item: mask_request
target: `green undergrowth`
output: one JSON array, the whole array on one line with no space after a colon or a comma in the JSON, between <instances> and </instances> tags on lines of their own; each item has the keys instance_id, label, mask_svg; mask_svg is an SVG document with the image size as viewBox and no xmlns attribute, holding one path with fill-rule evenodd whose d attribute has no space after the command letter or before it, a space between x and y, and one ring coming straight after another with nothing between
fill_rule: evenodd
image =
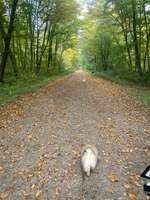
<instances>
[{"instance_id":1,"label":"green undergrowth","mask_svg":"<svg viewBox=\"0 0 150 200\"><path fill-rule=\"evenodd\" d=\"M139 88L138 89L134 89L136 90L129 93L136 98L138 100L144 104L150 106L150 89L144 88L145 89Z\"/></svg>"},{"instance_id":2,"label":"green undergrowth","mask_svg":"<svg viewBox=\"0 0 150 200\"><path fill-rule=\"evenodd\" d=\"M7 75L6 74L6 78L7 82L3 83L0 83L0 105L4 105L15 100L17 97L30 92L35 91L39 88L45 85L50 81L56 80L64 76L73 72L75 70L73 69L69 69L59 72L55 72L49 76L43 74L37 77L38 76L32 75L27 75L25 74L21 76L23 77L17 78L17 79L11 76Z\"/></svg>"}]
</instances>

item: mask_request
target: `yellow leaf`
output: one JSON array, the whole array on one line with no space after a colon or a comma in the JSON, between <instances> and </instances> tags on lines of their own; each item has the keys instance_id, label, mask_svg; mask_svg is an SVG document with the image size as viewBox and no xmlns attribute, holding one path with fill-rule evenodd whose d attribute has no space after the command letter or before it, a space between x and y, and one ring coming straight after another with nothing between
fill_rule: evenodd
<instances>
[{"instance_id":1,"label":"yellow leaf","mask_svg":"<svg viewBox=\"0 0 150 200\"><path fill-rule=\"evenodd\" d=\"M1 194L0 192L0 199L4 199L8 197L8 193L6 193L2 192Z\"/></svg>"},{"instance_id":2,"label":"yellow leaf","mask_svg":"<svg viewBox=\"0 0 150 200\"><path fill-rule=\"evenodd\" d=\"M35 184L34 183L31 187L33 190L35 188Z\"/></svg>"},{"instance_id":3,"label":"yellow leaf","mask_svg":"<svg viewBox=\"0 0 150 200\"><path fill-rule=\"evenodd\" d=\"M137 196L134 192L130 192L132 193L129 193L129 199L132 200L137 200Z\"/></svg>"},{"instance_id":4,"label":"yellow leaf","mask_svg":"<svg viewBox=\"0 0 150 200\"><path fill-rule=\"evenodd\" d=\"M118 182L119 181L117 176L114 174L110 174L109 173L108 178L111 182Z\"/></svg>"},{"instance_id":5,"label":"yellow leaf","mask_svg":"<svg viewBox=\"0 0 150 200\"><path fill-rule=\"evenodd\" d=\"M36 194L35 196L36 198L40 196L42 192L40 189Z\"/></svg>"},{"instance_id":6,"label":"yellow leaf","mask_svg":"<svg viewBox=\"0 0 150 200\"><path fill-rule=\"evenodd\" d=\"M129 184L125 184L124 186L127 190L128 188L129 190L130 186Z\"/></svg>"}]
</instances>

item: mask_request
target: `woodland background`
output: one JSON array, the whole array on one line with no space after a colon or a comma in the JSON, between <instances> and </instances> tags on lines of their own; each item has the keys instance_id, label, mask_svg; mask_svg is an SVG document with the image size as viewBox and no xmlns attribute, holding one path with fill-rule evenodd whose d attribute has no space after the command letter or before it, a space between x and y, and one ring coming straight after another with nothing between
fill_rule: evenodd
<instances>
[{"instance_id":1,"label":"woodland background","mask_svg":"<svg viewBox=\"0 0 150 200\"><path fill-rule=\"evenodd\" d=\"M105 78L117 81L120 80L130 82L139 83L143 85L149 85L150 81L150 0L89 0L85 1L67 0L0 0L0 90L2 95L0 101L5 101L4 96L10 97L29 89L34 85L40 85L46 82L55 74L65 74L75 69L80 68L88 70Z\"/></svg>"}]
</instances>

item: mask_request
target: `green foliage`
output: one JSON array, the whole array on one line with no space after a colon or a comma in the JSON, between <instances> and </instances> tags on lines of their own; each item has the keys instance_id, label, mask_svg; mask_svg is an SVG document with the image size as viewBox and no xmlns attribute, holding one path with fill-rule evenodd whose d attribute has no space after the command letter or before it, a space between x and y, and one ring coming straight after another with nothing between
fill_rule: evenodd
<instances>
[{"instance_id":1,"label":"green foliage","mask_svg":"<svg viewBox=\"0 0 150 200\"><path fill-rule=\"evenodd\" d=\"M85 1L73 0L19 0L12 27L10 25L10 16L14 0L9 1L0 1L0 81L2 80L1 76L2 62L4 55L5 44L7 40L8 30L13 27L9 51L5 73L6 73L6 80L15 77L23 81L24 73L27 80L32 80L33 76L36 81L38 76L50 76L56 72L62 72L65 68L80 67L85 68L99 73L104 77L109 79L113 78L118 81L119 80L144 83L148 85L150 81L150 15L149 0L89 0ZM79 13L79 7L84 9ZM10 74L9 78L7 74Z\"/></svg>"},{"instance_id":2,"label":"green foliage","mask_svg":"<svg viewBox=\"0 0 150 200\"><path fill-rule=\"evenodd\" d=\"M75 49L76 43L78 24L77 13L78 15L78 5L76 1L77 0L19 0L15 16L13 28L13 33L11 37L11 41L10 50L7 61L6 69L6 73L10 73L19 77L25 72L29 74L30 78L30 73L34 73L39 76L46 67L46 71L55 71L55 67L60 69L64 62L64 54L67 49ZM6 6L3 1L0 4L0 26L2 27L2 31L0 28L0 39L2 39L2 43L0 40L0 64L3 55L5 36L6 36L9 24L9 13L11 10L13 0Z\"/></svg>"},{"instance_id":3,"label":"green foliage","mask_svg":"<svg viewBox=\"0 0 150 200\"><path fill-rule=\"evenodd\" d=\"M82 54L81 59L85 67L93 70L102 72L102 69L108 73L112 70L115 74L119 74L120 78L126 79L139 82L150 82L150 75L149 77L150 69L150 40L149 36L150 26L150 17L149 12L148 1L138 0L139 1L131 0L114 0L116 1L107 0L99 1L101 0L95 2L94 6L88 10L83 21L81 42Z\"/></svg>"},{"instance_id":4,"label":"green foliage","mask_svg":"<svg viewBox=\"0 0 150 200\"><path fill-rule=\"evenodd\" d=\"M150 91L147 87L147 89L139 88L138 89L130 94L133 96L139 101L146 105L149 105L150 107Z\"/></svg>"}]
</instances>

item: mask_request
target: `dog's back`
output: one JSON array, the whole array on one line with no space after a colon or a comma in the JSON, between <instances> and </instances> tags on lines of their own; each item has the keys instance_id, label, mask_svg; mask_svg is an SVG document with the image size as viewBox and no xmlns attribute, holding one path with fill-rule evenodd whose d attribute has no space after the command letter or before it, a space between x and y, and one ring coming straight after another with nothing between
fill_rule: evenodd
<instances>
[{"instance_id":1,"label":"dog's back","mask_svg":"<svg viewBox=\"0 0 150 200\"><path fill-rule=\"evenodd\" d=\"M98 152L95 146L89 145L87 145L82 149L81 154L81 162L83 170L87 175L88 176L90 176L90 171L95 169L97 163L98 153Z\"/></svg>"}]
</instances>

